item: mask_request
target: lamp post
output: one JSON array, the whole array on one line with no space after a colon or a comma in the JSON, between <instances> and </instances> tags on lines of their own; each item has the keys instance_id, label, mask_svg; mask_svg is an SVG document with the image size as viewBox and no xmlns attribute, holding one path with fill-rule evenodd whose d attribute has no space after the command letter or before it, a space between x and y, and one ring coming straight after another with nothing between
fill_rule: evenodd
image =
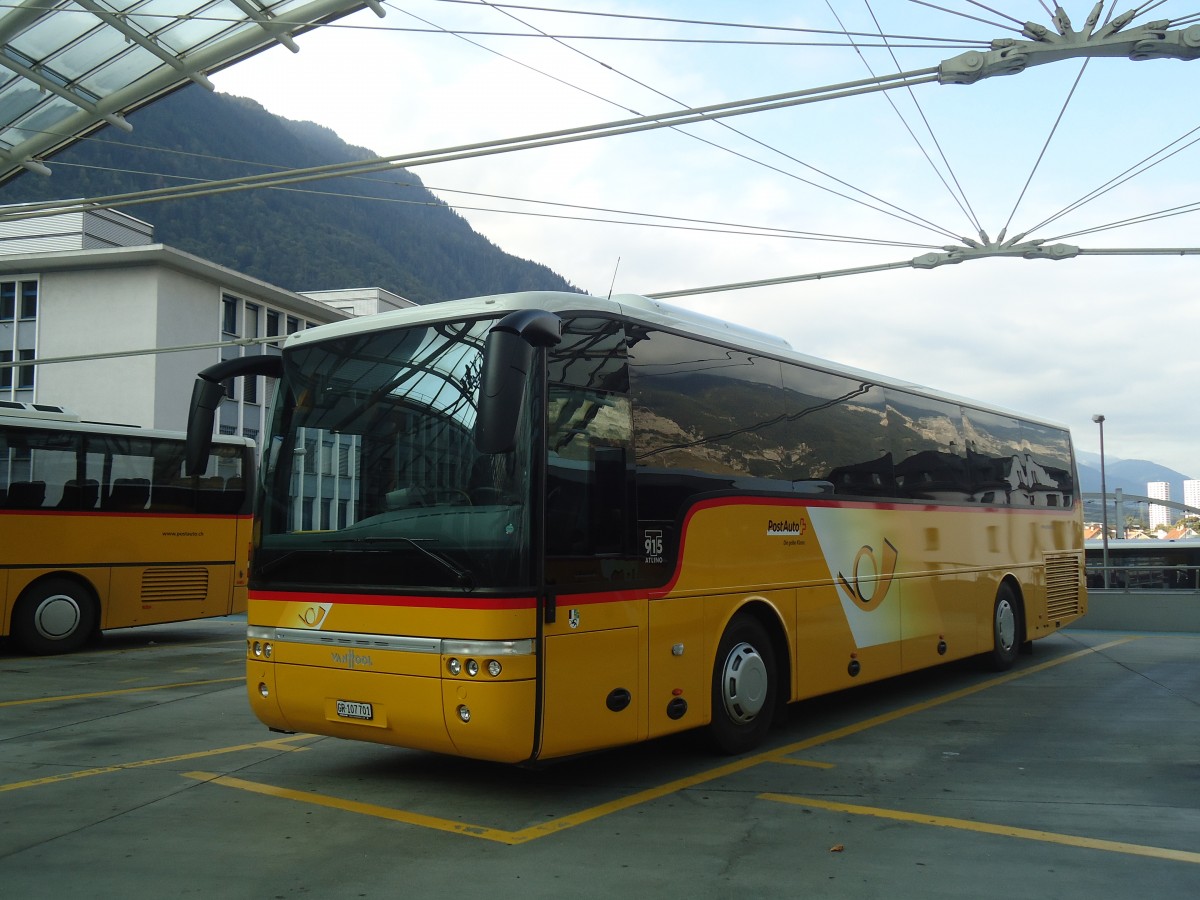
<instances>
[{"instance_id":1,"label":"lamp post","mask_svg":"<svg viewBox=\"0 0 1200 900\"><path fill-rule=\"evenodd\" d=\"M1103 425L1105 417L1099 414L1092 415L1092 421L1099 425L1100 446L1101 489L1102 497L1102 546L1103 585L1106 590L1109 586L1109 562L1107 496L1105 466L1104 435Z\"/></svg>"}]
</instances>

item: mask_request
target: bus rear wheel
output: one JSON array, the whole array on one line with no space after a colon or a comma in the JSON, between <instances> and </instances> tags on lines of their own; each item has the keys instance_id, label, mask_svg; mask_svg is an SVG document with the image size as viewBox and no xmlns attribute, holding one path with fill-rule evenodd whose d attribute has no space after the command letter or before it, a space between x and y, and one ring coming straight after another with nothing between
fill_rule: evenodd
<instances>
[{"instance_id":1,"label":"bus rear wheel","mask_svg":"<svg viewBox=\"0 0 1200 900\"><path fill-rule=\"evenodd\" d=\"M766 630L758 620L743 614L732 621L722 637L714 662L712 693L712 718L709 730L710 739L720 751L729 754L738 754L754 748L764 740L770 728L775 711L777 694L777 669L773 646Z\"/></svg>"},{"instance_id":2,"label":"bus rear wheel","mask_svg":"<svg viewBox=\"0 0 1200 900\"><path fill-rule=\"evenodd\" d=\"M1021 605L1013 588L1007 584L1002 584L998 590L993 613L993 647L987 658L995 671L1005 671L1011 668L1016 661L1023 640L1022 615Z\"/></svg>"},{"instance_id":3,"label":"bus rear wheel","mask_svg":"<svg viewBox=\"0 0 1200 900\"><path fill-rule=\"evenodd\" d=\"M80 649L96 628L98 617L97 603L89 591L77 582L63 578L51 578L36 583L27 588L18 600L13 611L12 633L20 645L29 652L40 654L64 653Z\"/></svg>"}]
</instances>

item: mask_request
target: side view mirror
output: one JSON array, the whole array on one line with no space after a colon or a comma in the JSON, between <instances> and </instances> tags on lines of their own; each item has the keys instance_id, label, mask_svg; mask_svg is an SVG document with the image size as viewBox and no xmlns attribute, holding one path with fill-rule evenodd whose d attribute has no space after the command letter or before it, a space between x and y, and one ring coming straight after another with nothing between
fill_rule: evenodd
<instances>
[{"instance_id":1,"label":"side view mirror","mask_svg":"<svg viewBox=\"0 0 1200 900\"><path fill-rule=\"evenodd\" d=\"M219 363L200 371L194 384L188 420L185 448L185 475L203 475L211 449L215 412L225 394L223 381L230 378L258 374L279 378L284 373L280 356L270 355L239 357Z\"/></svg>"},{"instance_id":2,"label":"side view mirror","mask_svg":"<svg viewBox=\"0 0 1200 900\"><path fill-rule=\"evenodd\" d=\"M474 438L479 453L489 454L509 452L515 447L517 426L520 416L522 401L535 357L534 348L556 346L561 340L562 321L558 316L541 310L522 310L508 314L491 328L486 338Z\"/></svg>"}]
</instances>

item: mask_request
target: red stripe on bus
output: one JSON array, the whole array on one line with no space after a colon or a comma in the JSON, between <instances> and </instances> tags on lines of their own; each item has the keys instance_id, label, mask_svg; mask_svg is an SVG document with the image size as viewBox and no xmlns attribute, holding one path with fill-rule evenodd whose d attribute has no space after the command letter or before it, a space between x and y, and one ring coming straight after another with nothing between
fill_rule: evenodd
<instances>
[{"instance_id":1,"label":"red stripe on bus","mask_svg":"<svg viewBox=\"0 0 1200 900\"><path fill-rule=\"evenodd\" d=\"M0 511L0 516L9 516L22 515L26 516L81 517L91 518L100 517L119 518L233 520L252 521L253 516L249 514L138 511L69 510L38 509L32 510L8 509Z\"/></svg>"}]
</instances>

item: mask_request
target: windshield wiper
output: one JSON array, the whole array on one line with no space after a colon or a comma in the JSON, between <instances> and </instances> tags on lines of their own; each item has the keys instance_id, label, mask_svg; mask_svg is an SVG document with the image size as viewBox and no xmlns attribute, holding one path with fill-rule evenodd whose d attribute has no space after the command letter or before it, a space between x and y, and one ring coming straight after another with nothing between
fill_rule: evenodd
<instances>
[{"instance_id":1,"label":"windshield wiper","mask_svg":"<svg viewBox=\"0 0 1200 900\"><path fill-rule=\"evenodd\" d=\"M469 590L474 588L473 576L471 572L460 567L448 557L421 545L425 542L434 540L427 538L418 539L402 536L338 538L324 541L322 543L355 544L394 544L398 542L406 543L447 570L454 576L456 586Z\"/></svg>"}]
</instances>

